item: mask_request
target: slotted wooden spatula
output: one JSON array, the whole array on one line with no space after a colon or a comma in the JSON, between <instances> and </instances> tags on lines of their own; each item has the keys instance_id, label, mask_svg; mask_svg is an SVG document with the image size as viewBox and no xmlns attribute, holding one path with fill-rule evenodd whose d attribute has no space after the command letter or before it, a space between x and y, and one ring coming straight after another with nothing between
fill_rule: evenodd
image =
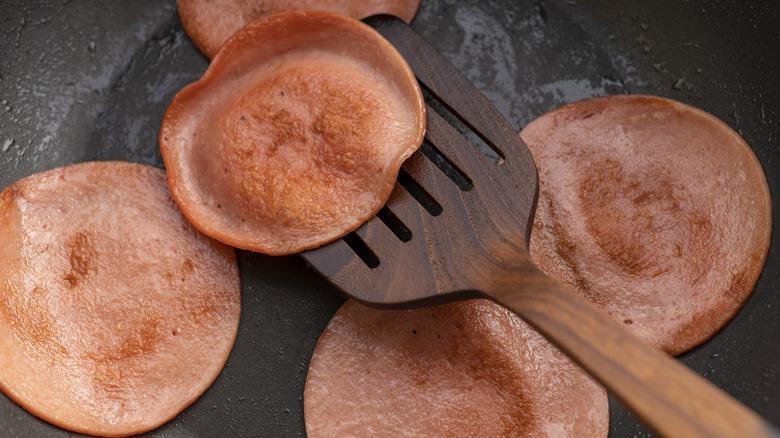
<instances>
[{"instance_id":1,"label":"slotted wooden spatula","mask_svg":"<svg viewBox=\"0 0 780 438\"><path fill-rule=\"evenodd\" d=\"M660 435L671 437L779 437L778 429L670 356L651 348L566 286L539 271L530 260L527 248L535 208L538 179L532 156L514 129L472 84L418 34L400 20L390 16L376 16L365 20L398 48L429 95L427 138L421 149L404 164L391 198L380 214L343 239L302 254L306 261L347 295L363 303L377 307L406 308L476 297L490 298L512 310L558 346ZM477 150L462 132L457 117L498 154L492 159ZM442 117L430 105L447 107Z\"/></svg>"}]
</instances>

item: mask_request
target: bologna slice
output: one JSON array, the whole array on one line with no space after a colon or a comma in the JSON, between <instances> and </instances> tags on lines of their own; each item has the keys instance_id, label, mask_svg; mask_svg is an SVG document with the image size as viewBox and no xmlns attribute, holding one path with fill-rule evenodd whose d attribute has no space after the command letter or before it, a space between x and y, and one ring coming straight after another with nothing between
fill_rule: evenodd
<instances>
[{"instance_id":1,"label":"bologna slice","mask_svg":"<svg viewBox=\"0 0 780 438\"><path fill-rule=\"evenodd\" d=\"M520 436L577 437L606 437L608 432L608 398L603 389L539 334L503 307L486 300L474 300L412 310L376 310L350 300L335 315L320 338L311 361L304 392L304 411L307 435L311 438L357 436L396 437L406 436L471 437Z\"/></svg>"},{"instance_id":2,"label":"bologna slice","mask_svg":"<svg viewBox=\"0 0 780 438\"><path fill-rule=\"evenodd\" d=\"M213 58L223 43L232 35L250 22L270 14L298 10L323 10L341 14L358 20L376 14L393 14L410 24L419 7L420 0L177 0L178 11L183 27L198 48L209 58Z\"/></svg>"},{"instance_id":3,"label":"bologna slice","mask_svg":"<svg viewBox=\"0 0 780 438\"><path fill-rule=\"evenodd\" d=\"M375 214L388 199L402 162L421 145L425 128L425 110L421 91L408 65L394 47L371 28L357 20L326 12L305 11L276 14L251 23L232 37L222 48L203 77L178 93L166 111L160 133L160 143L173 195L185 215L201 232L235 247L273 255L291 254L325 244L352 231Z\"/></svg>"},{"instance_id":4,"label":"bologna slice","mask_svg":"<svg viewBox=\"0 0 780 438\"><path fill-rule=\"evenodd\" d=\"M68 430L102 436L125 436L153 429L172 418L202 394L223 368L236 336L240 310L240 286L234 250L199 233L182 216L171 197L163 171L149 166L122 162L90 162L56 169L26 177L0 192L0 387L5 394L36 416Z\"/></svg>"},{"instance_id":5,"label":"bologna slice","mask_svg":"<svg viewBox=\"0 0 780 438\"><path fill-rule=\"evenodd\" d=\"M623 95L590 99L570 104L545 114L525 127L520 134L530 148L540 173L540 196L530 244L532 259L545 271L570 285L645 340L669 353L679 354L707 340L734 315L751 292L761 272L770 244L771 199L763 169L747 143L722 121L701 110L665 98L634 95Z\"/></svg>"}]
</instances>

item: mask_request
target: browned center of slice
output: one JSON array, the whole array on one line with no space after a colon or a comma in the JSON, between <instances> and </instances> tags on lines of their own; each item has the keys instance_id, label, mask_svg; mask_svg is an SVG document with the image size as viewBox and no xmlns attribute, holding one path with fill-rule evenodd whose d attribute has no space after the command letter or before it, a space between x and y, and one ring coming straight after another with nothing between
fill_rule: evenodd
<instances>
[{"instance_id":1,"label":"browned center of slice","mask_svg":"<svg viewBox=\"0 0 780 438\"><path fill-rule=\"evenodd\" d=\"M608 405L605 391L525 323L502 307L484 299L406 311L380 311L349 301L336 313L318 342L310 366L304 393L304 411L307 435L311 438L345 436L445 436L449 437L532 436L606 437L608 428Z\"/></svg>"},{"instance_id":2,"label":"browned center of slice","mask_svg":"<svg viewBox=\"0 0 780 438\"><path fill-rule=\"evenodd\" d=\"M163 170L124 162L94 162L78 164L33 175L8 186L0 195L0 389L25 409L56 425L76 432L119 437L151 430L170 419L195 400L208 387L222 369L235 340L240 310L240 286L234 250L199 233L182 217L170 194Z\"/></svg>"},{"instance_id":3,"label":"browned center of slice","mask_svg":"<svg viewBox=\"0 0 780 438\"><path fill-rule=\"evenodd\" d=\"M202 165L219 162L225 175L222 190L234 191L234 198L221 207L233 214L237 220L255 220L271 233L285 233L289 236L310 233L313 226L321 230L332 227L334 223L360 215L382 202L378 197L387 182L377 177L391 170L385 168L394 161L393 150L383 150L373 145L377 138L402 143L397 127L404 123L397 116L404 108L393 108L386 94L374 89L371 78L363 76L359 67L336 59L307 57L300 59L286 59L266 81L262 81L237 99L218 120L216 130L222 134L216 140L219 153Z\"/></svg>"}]
</instances>

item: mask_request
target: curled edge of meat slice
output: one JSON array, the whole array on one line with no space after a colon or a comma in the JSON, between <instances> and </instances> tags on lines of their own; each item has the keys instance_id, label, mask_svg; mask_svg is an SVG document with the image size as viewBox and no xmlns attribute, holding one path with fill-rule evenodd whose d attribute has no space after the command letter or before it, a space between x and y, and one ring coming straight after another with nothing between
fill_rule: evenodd
<instances>
[{"instance_id":1,"label":"curled edge of meat slice","mask_svg":"<svg viewBox=\"0 0 780 438\"><path fill-rule=\"evenodd\" d=\"M769 250L771 227L771 198L763 168L749 145L727 124L707 112L670 99L641 95L621 95L593 98L565 105L537 118L520 132L532 153L540 173L540 191L530 248L533 261L546 272L570 285L646 341L672 354L680 354L707 340L731 319L754 289Z\"/></svg>"},{"instance_id":2,"label":"curled edge of meat slice","mask_svg":"<svg viewBox=\"0 0 780 438\"><path fill-rule=\"evenodd\" d=\"M421 0L220 0L177 0L178 11L183 27L200 51L209 58L213 58L223 43L233 34L252 21L275 13L299 10L322 10L341 14L356 19L362 19L375 14L392 14L410 23L416 14Z\"/></svg>"},{"instance_id":3,"label":"curled edge of meat slice","mask_svg":"<svg viewBox=\"0 0 780 438\"><path fill-rule=\"evenodd\" d=\"M66 430L100 436L126 436L149 431L168 421L192 403L211 385L223 368L236 338L240 312L240 283L234 249L198 233L180 213L171 196L163 170L149 166L123 162L87 162L50 170L21 179L0 192L0 390L34 415Z\"/></svg>"},{"instance_id":4,"label":"curled edge of meat slice","mask_svg":"<svg viewBox=\"0 0 780 438\"><path fill-rule=\"evenodd\" d=\"M322 11L300 11L275 14L251 23L231 37L214 59L203 77L177 93L164 115L159 140L173 195L185 215L203 233L238 248L274 255L290 254L323 245L352 231L375 214L389 198L402 162L421 145L425 130L425 106L420 87L406 61L391 44L369 26L348 17Z\"/></svg>"},{"instance_id":5,"label":"curled edge of meat slice","mask_svg":"<svg viewBox=\"0 0 780 438\"><path fill-rule=\"evenodd\" d=\"M310 364L304 391L304 413L307 435L312 438L351 436L439 436L458 437L507 436L606 437L608 433L609 411L606 391L539 334L515 315L491 301L479 299L411 310L377 310L349 300L336 313L319 339Z\"/></svg>"}]
</instances>

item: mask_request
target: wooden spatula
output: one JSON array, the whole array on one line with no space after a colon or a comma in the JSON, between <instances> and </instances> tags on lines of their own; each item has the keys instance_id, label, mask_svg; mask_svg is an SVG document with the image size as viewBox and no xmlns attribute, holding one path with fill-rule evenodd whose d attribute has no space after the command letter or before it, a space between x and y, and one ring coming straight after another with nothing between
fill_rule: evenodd
<instances>
[{"instance_id":1,"label":"wooden spatula","mask_svg":"<svg viewBox=\"0 0 780 438\"><path fill-rule=\"evenodd\" d=\"M376 16L365 20L398 48L429 95L427 135L423 147L404 164L392 196L382 212L345 238L302 254L306 261L347 295L367 305L389 308L406 308L476 297L490 298L514 311L571 357L660 435L671 437L779 437L777 428L671 357L647 345L572 290L538 270L531 261L527 249L536 201L538 178L532 156L518 134L481 93L436 50L401 20L388 16ZM492 159L480 152L460 131L468 133L458 118L498 154ZM442 116L430 106L434 105L446 115Z\"/></svg>"}]
</instances>

